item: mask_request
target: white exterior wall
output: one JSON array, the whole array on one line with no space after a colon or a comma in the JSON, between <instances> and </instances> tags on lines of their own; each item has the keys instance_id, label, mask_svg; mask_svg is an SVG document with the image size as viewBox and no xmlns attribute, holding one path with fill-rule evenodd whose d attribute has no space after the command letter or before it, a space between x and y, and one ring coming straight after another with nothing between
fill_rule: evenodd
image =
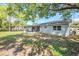
<instances>
[{"instance_id":1,"label":"white exterior wall","mask_svg":"<svg viewBox=\"0 0 79 59\"><path fill-rule=\"evenodd\" d=\"M27 27L26 30L27 33L28 31L31 32L32 31L32 27Z\"/></svg>"},{"instance_id":2,"label":"white exterior wall","mask_svg":"<svg viewBox=\"0 0 79 59\"><path fill-rule=\"evenodd\" d=\"M45 28L45 26L42 26L40 28L40 32L53 34L56 35L62 36L63 34L63 36L68 35L67 30L68 32L68 25L60 25L61 27L61 30L53 30L53 26L46 26L48 28ZM55 24L55 26L56 26L56 25ZM58 26L59 26L59 25L58 25Z\"/></svg>"}]
</instances>

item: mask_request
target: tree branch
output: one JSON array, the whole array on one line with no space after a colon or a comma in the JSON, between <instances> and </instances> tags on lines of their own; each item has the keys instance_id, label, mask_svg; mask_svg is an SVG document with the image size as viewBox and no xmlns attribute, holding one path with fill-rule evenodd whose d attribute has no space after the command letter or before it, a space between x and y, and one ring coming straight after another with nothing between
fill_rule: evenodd
<instances>
[{"instance_id":1,"label":"tree branch","mask_svg":"<svg viewBox=\"0 0 79 59\"><path fill-rule=\"evenodd\" d=\"M70 9L79 9L79 7L75 6L71 6L73 7L65 7L58 9L48 9L54 11L58 11Z\"/></svg>"}]
</instances>

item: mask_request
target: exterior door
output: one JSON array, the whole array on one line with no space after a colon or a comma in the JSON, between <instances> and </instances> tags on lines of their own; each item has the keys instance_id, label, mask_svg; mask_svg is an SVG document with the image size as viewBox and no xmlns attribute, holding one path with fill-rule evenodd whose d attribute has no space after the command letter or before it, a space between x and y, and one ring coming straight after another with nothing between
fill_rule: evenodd
<instances>
[{"instance_id":1,"label":"exterior door","mask_svg":"<svg viewBox=\"0 0 79 59\"><path fill-rule=\"evenodd\" d=\"M32 27L32 32L39 32L40 30L40 26L36 26Z\"/></svg>"}]
</instances>

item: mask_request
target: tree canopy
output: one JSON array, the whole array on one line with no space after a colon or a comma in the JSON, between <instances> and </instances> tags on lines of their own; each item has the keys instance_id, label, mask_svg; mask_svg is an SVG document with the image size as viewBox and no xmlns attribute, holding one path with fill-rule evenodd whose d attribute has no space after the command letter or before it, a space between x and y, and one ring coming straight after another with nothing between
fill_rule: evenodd
<instances>
[{"instance_id":1,"label":"tree canopy","mask_svg":"<svg viewBox=\"0 0 79 59\"><path fill-rule=\"evenodd\" d=\"M47 18L51 16L55 16L57 12L58 13L60 14L64 17L62 18L71 18L69 17L73 14L70 13L74 13L79 11L79 4L71 3L31 3L33 4L29 3L30 4L26 3L28 4L24 3L20 3L18 4L8 4L8 9L7 9L9 12L9 14L15 14L17 18L18 17L19 17L26 20L32 20L40 18L45 17ZM11 10L11 11L10 12L10 10Z\"/></svg>"},{"instance_id":2,"label":"tree canopy","mask_svg":"<svg viewBox=\"0 0 79 59\"><path fill-rule=\"evenodd\" d=\"M72 14L78 12L79 12L79 4L77 3L26 3L28 4L24 3L11 3L7 4L3 5L5 4L1 5L0 6L0 27L4 25L1 24L7 24L5 23L9 24L6 22L4 22L4 19L6 21L7 17L10 16L8 17L12 16L19 19L27 21L32 20L33 21L37 19L45 17L45 18L49 18L51 15L52 17L55 16L58 12L61 16L62 14L62 18L66 18L67 19L71 18Z\"/></svg>"},{"instance_id":3,"label":"tree canopy","mask_svg":"<svg viewBox=\"0 0 79 59\"><path fill-rule=\"evenodd\" d=\"M7 8L4 6L0 6L0 29L1 27L5 27L4 24L6 24L7 14L6 10L7 12Z\"/></svg>"}]
</instances>

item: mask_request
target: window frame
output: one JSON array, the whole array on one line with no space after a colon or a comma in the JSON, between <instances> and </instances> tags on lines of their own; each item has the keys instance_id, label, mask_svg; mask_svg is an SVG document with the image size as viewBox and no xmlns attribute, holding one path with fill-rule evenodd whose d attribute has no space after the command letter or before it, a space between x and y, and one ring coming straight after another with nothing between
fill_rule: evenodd
<instances>
[{"instance_id":1,"label":"window frame","mask_svg":"<svg viewBox=\"0 0 79 59\"><path fill-rule=\"evenodd\" d=\"M57 26L57 30L61 30L61 26Z\"/></svg>"},{"instance_id":2,"label":"window frame","mask_svg":"<svg viewBox=\"0 0 79 59\"><path fill-rule=\"evenodd\" d=\"M61 26L53 26L53 30L61 31Z\"/></svg>"},{"instance_id":3,"label":"window frame","mask_svg":"<svg viewBox=\"0 0 79 59\"><path fill-rule=\"evenodd\" d=\"M56 30L56 26L53 26L53 30Z\"/></svg>"}]
</instances>

